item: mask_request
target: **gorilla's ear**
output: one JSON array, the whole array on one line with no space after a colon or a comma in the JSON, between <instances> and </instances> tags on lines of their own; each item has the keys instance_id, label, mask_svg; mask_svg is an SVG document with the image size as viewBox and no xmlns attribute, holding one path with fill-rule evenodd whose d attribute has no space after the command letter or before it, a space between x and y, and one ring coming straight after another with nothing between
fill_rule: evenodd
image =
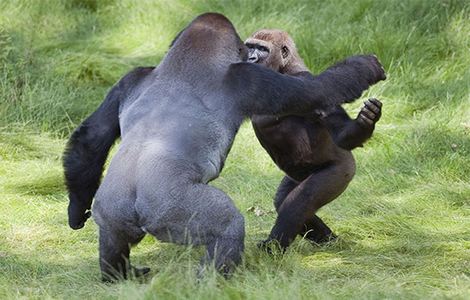
<instances>
[{"instance_id":1,"label":"gorilla's ear","mask_svg":"<svg viewBox=\"0 0 470 300\"><path fill-rule=\"evenodd\" d=\"M283 59L286 59L288 56L290 52L287 46L283 46L281 49L281 51Z\"/></svg>"}]
</instances>

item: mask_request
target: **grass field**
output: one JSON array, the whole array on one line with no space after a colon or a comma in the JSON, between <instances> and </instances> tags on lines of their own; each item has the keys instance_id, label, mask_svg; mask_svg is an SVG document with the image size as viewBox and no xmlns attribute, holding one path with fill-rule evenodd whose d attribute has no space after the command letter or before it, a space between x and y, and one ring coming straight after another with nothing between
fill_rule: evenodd
<instances>
[{"instance_id":1,"label":"grass field","mask_svg":"<svg viewBox=\"0 0 470 300\"><path fill-rule=\"evenodd\" d=\"M158 1L0 0L0 299L17 298L232 299L470 299L470 2L463 0L322 1L318 0L241 1ZM338 241L318 247L298 239L285 255L269 256L258 251L255 244L267 235L275 219L271 199L282 176L259 145L248 122L242 126L221 176L212 183L230 195L245 216L247 229L245 260L232 279L226 281L211 273L199 283L194 276L202 249L160 243L149 237L133 250L132 258L137 264L150 266L153 270L151 278L143 283L132 281L111 285L100 283L96 225L90 220L84 229L75 232L68 228L66 215L67 197L63 183L61 156L65 142L70 133L101 101L112 84L134 66L158 64L173 37L196 15L207 11L221 11L231 19L243 40L258 28L281 28L290 32L308 66L316 73L338 60L357 53L376 53L387 70L388 79L369 90L363 97L374 96L384 101L383 116L372 139L362 148L354 151L357 162L357 174L347 191L319 213L340 237ZM362 103L358 101L346 107L355 116ZM246 209L257 206L265 213L259 217Z\"/></svg>"}]
</instances>

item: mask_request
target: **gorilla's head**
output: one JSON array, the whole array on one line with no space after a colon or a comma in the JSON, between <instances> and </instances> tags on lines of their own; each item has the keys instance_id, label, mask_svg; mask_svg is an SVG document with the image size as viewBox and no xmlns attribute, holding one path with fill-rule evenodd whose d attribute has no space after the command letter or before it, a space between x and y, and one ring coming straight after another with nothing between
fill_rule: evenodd
<instances>
[{"instance_id":1,"label":"gorilla's head","mask_svg":"<svg viewBox=\"0 0 470 300\"><path fill-rule=\"evenodd\" d=\"M196 56L199 62L205 62L209 64L226 65L247 60L248 53L248 49L240 38L233 25L225 16L217 13L206 13L197 17L184 29L179 33L171 44L168 54L174 60L178 56L182 59L187 58L192 60L192 63L196 63L194 60Z\"/></svg>"},{"instance_id":2,"label":"gorilla's head","mask_svg":"<svg viewBox=\"0 0 470 300\"><path fill-rule=\"evenodd\" d=\"M245 42L249 52L248 57L248 62L260 64L265 66L273 70L283 73L294 73L291 69L295 66L300 71L299 67L305 68L304 64L298 53L294 42L287 32L275 29L264 29L256 32L249 38Z\"/></svg>"}]
</instances>

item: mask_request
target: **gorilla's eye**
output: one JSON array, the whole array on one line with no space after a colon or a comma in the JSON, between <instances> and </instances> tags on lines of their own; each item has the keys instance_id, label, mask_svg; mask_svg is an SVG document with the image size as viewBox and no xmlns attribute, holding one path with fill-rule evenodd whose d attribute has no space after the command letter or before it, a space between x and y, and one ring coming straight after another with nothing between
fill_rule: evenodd
<instances>
[{"instance_id":1,"label":"gorilla's eye","mask_svg":"<svg viewBox=\"0 0 470 300\"><path fill-rule=\"evenodd\" d=\"M258 48L260 51L267 52L269 53L269 49L267 47L259 45Z\"/></svg>"}]
</instances>

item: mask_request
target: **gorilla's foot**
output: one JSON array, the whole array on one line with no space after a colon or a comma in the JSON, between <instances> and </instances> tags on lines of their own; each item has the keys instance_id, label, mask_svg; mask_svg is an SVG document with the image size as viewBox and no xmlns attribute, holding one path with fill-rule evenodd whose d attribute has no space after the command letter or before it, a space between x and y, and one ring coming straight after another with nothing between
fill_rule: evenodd
<instances>
[{"instance_id":1,"label":"gorilla's foot","mask_svg":"<svg viewBox=\"0 0 470 300\"><path fill-rule=\"evenodd\" d=\"M265 240L258 243L257 245L259 249L271 255L273 255L277 253L281 253L282 254L286 251L286 247L281 246L279 240L269 238Z\"/></svg>"},{"instance_id":2,"label":"gorilla's foot","mask_svg":"<svg viewBox=\"0 0 470 300\"><path fill-rule=\"evenodd\" d=\"M314 230L311 230L306 233L303 237L305 239L313 243L318 244L323 244L328 243L334 241L339 237L332 232L330 232L326 233Z\"/></svg>"},{"instance_id":3,"label":"gorilla's foot","mask_svg":"<svg viewBox=\"0 0 470 300\"><path fill-rule=\"evenodd\" d=\"M139 268L131 266L130 269L123 273L121 272L115 272L103 273L102 276L102 281L106 283L115 283L119 281L135 278L136 279L142 278L146 276L150 271L151 270L149 267L145 267Z\"/></svg>"},{"instance_id":4,"label":"gorilla's foot","mask_svg":"<svg viewBox=\"0 0 470 300\"><path fill-rule=\"evenodd\" d=\"M337 236L333 232L316 214L312 219L311 219L304 225L304 229L299 233L300 236L309 241L316 244L322 244L330 242L336 240Z\"/></svg>"}]
</instances>

